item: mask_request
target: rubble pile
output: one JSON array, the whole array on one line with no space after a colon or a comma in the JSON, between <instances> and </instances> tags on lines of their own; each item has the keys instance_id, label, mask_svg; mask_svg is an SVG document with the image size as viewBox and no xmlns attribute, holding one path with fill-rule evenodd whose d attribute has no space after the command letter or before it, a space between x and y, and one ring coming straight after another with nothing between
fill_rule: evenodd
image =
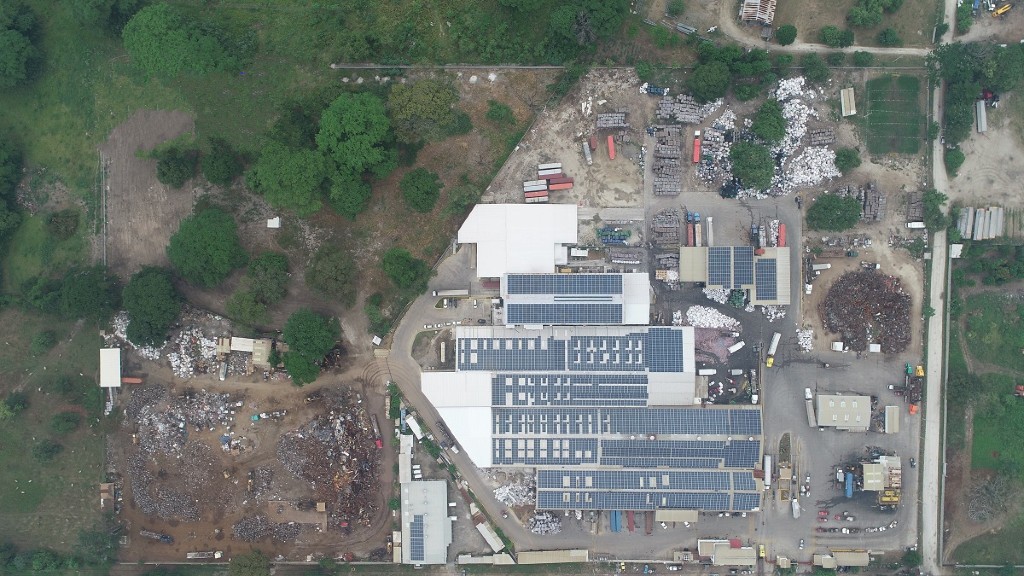
<instances>
[{"instance_id":1,"label":"rubble pile","mask_svg":"<svg viewBox=\"0 0 1024 576\"><path fill-rule=\"evenodd\" d=\"M666 96L659 101L656 111L656 117L661 120L675 121L685 124L696 124L701 122L716 111L723 104L721 99L700 106L693 97L687 94L679 94L674 98Z\"/></svg>"},{"instance_id":2,"label":"rubble pile","mask_svg":"<svg viewBox=\"0 0 1024 576\"><path fill-rule=\"evenodd\" d=\"M166 387L160 384L146 384L131 388L130 395L126 403L124 414L125 416L124 425L133 424L138 418L144 408L157 404L164 400L168 396L168 391Z\"/></svg>"},{"instance_id":3,"label":"rubble pile","mask_svg":"<svg viewBox=\"0 0 1024 576\"><path fill-rule=\"evenodd\" d=\"M778 305L766 305L761 307L762 312L766 318L770 323L785 317L787 309L786 306Z\"/></svg>"},{"instance_id":4,"label":"rubble pile","mask_svg":"<svg viewBox=\"0 0 1024 576\"><path fill-rule=\"evenodd\" d=\"M380 455L375 443L370 419L363 404L350 389L342 388L324 391L316 400L323 408L322 413L301 427L282 435L277 446L277 455L284 468L296 476L310 483L317 500L327 502L330 525L338 525L342 522L356 522L368 527L379 506L375 497L378 490Z\"/></svg>"},{"instance_id":5,"label":"rubble pile","mask_svg":"<svg viewBox=\"0 0 1024 576\"><path fill-rule=\"evenodd\" d=\"M803 351L811 351L813 348L813 330L808 329L804 330L797 329L796 332L798 344Z\"/></svg>"},{"instance_id":6,"label":"rubble pile","mask_svg":"<svg viewBox=\"0 0 1024 576\"><path fill-rule=\"evenodd\" d=\"M795 187L816 185L826 179L836 178L842 175L835 164L835 152L825 147L818 147L808 146L797 156L789 162L782 174L776 174L775 181L780 196L792 191Z\"/></svg>"},{"instance_id":7,"label":"rubble pile","mask_svg":"<svg viewBox=\"0 0 1024 576\"><path fill-rule=\"evenodd\" d=\"M653 127L652 131L656 141L652 169L654 178L653 183L653 190L655 195L668 196L678 196L681 191L681 177L683 169L682 147L683 141L682 127L676 126L658 125Z\"/></svg>"},{"instance_id":8,"label":"rubble pile","mask_svg":"<svg viewBox=\"0 0 1024 576\"><path fill-rule=\"evenodd\" d=\"M854 351L865 351L870 343L879 343L884 354L903 352L911 342L910 321L911 300L909 294L903 291L898 278L871 271L862 271L844 273L831 287L822 304L825 328L831 332L841 334L846 347Z\"/></svg>"},{"instance_id":9,"label":"rubble pile","mask_svg":"<svg viewBox=\"0 0 1024 576\"><path fill-rule=\"evenodd\" d=\"M270 494L272 487L273 473L272 469L265 467L260 467L254 469L249 472L247 490L249 497L257 501L265 500Z\"/></svg>"},{"instance_id":10,"label":"rubble pile","mask_svg":"<svg viewBox=\"0 0 1024 576\"><path fill-rule=\"evenodd\" d=\"M557 534L561 532L562 528L560 518L552 513L548 512L537 512L527 520L527 527L533 534Z\"/></svg>"},{"instance_id":11,"label":"rubble pile","mask_svg":"<svg viewBox=\"0 0 1024 576\"><path fill-rule=\"evenodd\" d=\"M513 506L532 505L536 502L535 488L532 481L532 476L524 483L516 482L502 485L495 489L494 493L497 500L507 506Z\"/></svg>"},{"instance_id":12,"label":"rubble pile","mask_svg":"<svg viewBox=\"0 0 1024 576\"><path fill-rule=\"evenodd\" d=\"M686 317L688 324L696 328L738 329L740 325L738 321L712 308L697 305L689 308L686 313Z\"/></svg>"},{"instance_id":13,"label":"rubble pile","mask_svg":"<svg viewBox=\"0 0 1024 576\"><path fill-rule=\"evenodd\" d=\"M707 298L720 304L725 304L729 297L731 291L728 288L704 287L703 292Z\"/></svg>"}]
</instances>

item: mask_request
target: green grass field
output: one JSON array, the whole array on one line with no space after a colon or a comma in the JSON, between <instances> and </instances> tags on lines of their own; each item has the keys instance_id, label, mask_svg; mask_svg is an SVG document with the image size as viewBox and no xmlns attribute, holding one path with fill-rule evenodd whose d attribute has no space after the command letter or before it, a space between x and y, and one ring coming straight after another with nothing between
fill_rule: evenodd
<instances>
[{"instance_id":1,"label":"green grass field","mask_svg":"<svg viewBox=\"0 0 1024 576\"><path fill-rule=\"evenodd\" d=\"M1024 303L1008 299L1003 293L983 293L967 298L964 307L964 315L966 319L966 332L964 336L968 352L973 358L984 363L1000 366L1024 375L1024 354L1020 353L1024 345Z\"/></svg>"},{"instance_id":2,"label":"green grass field","mask_svg":"<svg viewBox=\"0 0 1024 576\"><path fill-rule=\"evenodd\" d=\"M970 564L1024 564L1024 547L1020 546L1024 533L1024 513L1018 513L1005 524L1002 529L990 531L957 547L953 555L959 563Z\"/></svg>"},{"instance_id":3,"label":"green grass field","mask_svg":"<svg viewBox=\"0 0 1024 576\"><path fill-rule=\"evenodd\" d=\"M864 103L863 120L866 130L868 151L874 154L898 153L905 154L917 154L924 136L925 118L922 109L924 103L919 77L909 75L887 75L867 81L866 95L859 97Z\"/></svg>"},{"instance_id":4,"label":"green grass field","mask_svg":"<svg viewBox=\"0 0 1024 576\"><path fill-rule=\"evenodd\" d=\"M53 391L54 380L61 374L94 376L98 369L98 350L100 343L95 327L79 326L24 314L14 310L0 312L0 322L7 326L18 326L18 331L9 330L4 334L5 345L0 351L0 396L18 388L29 395L30 408L0 427L0 504L0 515L6 520L0 524L0 540L10 540L23 549L44 546L68 552L76 542L79 530L92 528L100 519L97 490L103 476L105 426L110 423L97 424L94 415L102 412L102 406L94 401L78 430L66 436L57 436L50 428L50 420L58 407L70 405L70 399ZM57 347L41 357L31 357L28 344L34 334L43 329L55 330L60 340ZM44 439L54 439L65 447L51 463L41 463L31 455L32 446Z\"/></svg>"}]
</instances>

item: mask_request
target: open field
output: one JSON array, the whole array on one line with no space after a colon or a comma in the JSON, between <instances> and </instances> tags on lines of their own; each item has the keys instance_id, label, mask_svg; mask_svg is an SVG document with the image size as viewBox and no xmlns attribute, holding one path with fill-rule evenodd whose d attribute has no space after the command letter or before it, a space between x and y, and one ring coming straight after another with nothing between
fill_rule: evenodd
<instances>
[{"instance_id":1,"label":"open field","mask_svg":"<svg viewBox=\"0 0 1024 576\"><path fill-rule=\"evenodd\" d=\"M964 312L966 326L964 341L972 358L987 365L1006 368L1019 374L1024 373L1024 356L1019 352L1024 345L1024 302L1019 297L990 292L967 297Z\"/></svg>"},{"instance_id":2,"label":"open field","mask_svg":"<svg viewBox=\"0 0 1024 576\"><path fill-rule=\"evenodd\" d=\"M867 82L865 92L862 97L867 135L866 138L868 150L875 154L897 153L908 154L915 154L919 151L926 122L922 112L925 97L921 90L919 77L911 75L893 75L872 79Z\"/></svg>"},{"instance_id":3,"label":"open field","mask_svg":"<svg viewBox=\"0 0 1024 576\"><path fill-rule=\"evenodd\" d=\"M5 310L0 315L0 322L8 326L19 326L18 331L7 331L4 336L5 345L0 352L0 396L19 389L29 396L29 409L8 422L0 423L0 491L0 514L5 520L0 526L0 540L9 540L23 549L43 546L69 552L77 540L79 530L92 528L100 519L97 487L103 476L105 427L96 423L95 416L103 411L99 395L85 395L92 389L91 380L82 379L78 374L94 375L98 368L98 338L92 327L79 326L31 316L12 310ZM56 435L50 428L51 417L63 408L86 415L78 430L65 436ZM29 352L29 342L38 330L54 329L60 342L49 353L34 358ZM41 462L31 455L32 448L43 439L54 439L65 447L51 462ZM75 380L76 387L62 394L57 392L57 380L63 375ZM87 401L88 409L84 410L75 405Z\"/></svg>"},{"instance_id":4,"label":"open field","mask_svg":"<svg viewBox=\"0 0 1024 576\"><path fill-rule=\"evenodd\" d=\"M1024 236L1024 214L1019 213L1024 206L1019 193L1019 184L1024 178L1024 93L1019 90L1001 96L1000 107L987 109L988 131L983 135L972 129L970 137L959 145L966 158L959 171L959 176L950 179L949 199L970 206L1003 206L1007 211L1006 234L1018 237ZM1024 20L1024 9L1016 14ZM1011 220L1011 211L1016 211Z\"/></svg>"},{"instance_id":5,"label":"open field","mask_svg":"<svg viewBox=\"0 0 1024 576\"><path fill-rule=\"evenodd\" d=\"M904 2L901 8L893 14L885 14L882 22L879 26L870 28L854 28L856 46L879 46L877 37L880 31L889 27L895 28L907 47L924 47L931 46L933 28L937 22L939 2L931 0L916 2ZM775 26L794 24L798 31L798 41L820 43L818 35L820 29L826 26L836 26L841 29L847 27L846 16L851 8L857 4L857 0L840 0L833 2L822 0L808 0L800 2L778 2L774 22Z\"/></svg>"}]
</instances>

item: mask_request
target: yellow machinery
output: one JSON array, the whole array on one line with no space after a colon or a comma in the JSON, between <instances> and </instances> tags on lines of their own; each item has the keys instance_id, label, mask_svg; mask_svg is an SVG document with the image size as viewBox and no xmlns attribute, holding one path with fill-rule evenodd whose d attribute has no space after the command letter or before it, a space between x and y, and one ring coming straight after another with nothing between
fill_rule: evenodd
<instances>
[{"instance_id":1,"label":"yellow machinery","mask_svg":"<svg viewBox=\"0 0 1024 576\"><path fill-rule=\"evenodd\" d=\"M993 12L993 17L998 17L1007 12L1011 9L1012 5L1008 3L1003 5Z\"/></svg>"}]
</instances>

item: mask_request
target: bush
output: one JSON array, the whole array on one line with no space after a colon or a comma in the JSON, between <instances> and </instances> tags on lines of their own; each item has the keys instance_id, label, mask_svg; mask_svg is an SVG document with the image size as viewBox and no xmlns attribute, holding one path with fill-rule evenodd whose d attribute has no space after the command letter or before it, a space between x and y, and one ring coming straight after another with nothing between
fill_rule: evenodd
<instances>
[{"instance_id":1,"label":"bush","mask_svg":"<svg viewBox=\"0 0 1024 576\"><path fill-rule=\"evenodd\" d=\"M79 226L80 215L78 210L74 209L65 209L52 214L47 218L46 225L48 233L59 241L68 240L76 234Z\"/></svg>"},{"instance_id":2,"label":"bush","mask_svg":"<svg viewBox=\"0 0 1024 576\"><path fill-rule=\"evenodd\" d=\"M37 443L32 449L32 454L35 459L44 463L52 461L64 448L62 444L49 440L44 440Z\"/></svg>"},{"instance_id":3,"label":"bush","mask_svg":"<svg viewBox=\"0 0 1024 576\"><path fill-rule=\"evenodd\" d=\"M250 327L266 324L269 319L267 308L265 304L257 299L251 291L240 290L231 295L226 303L225 308L226 315L233 320Z\"/></svg>"},{"instance_id":4,"label":"bush","mask_svg":"<svg viewBox=\"0 0 1024 576\"><path fill-rule=\"evenodd\" d=\"M776 143L781 141L785 135L786 127L786 121L783 115L781 106L777 100L771 99L763 103L758 110L755 116L751 127L751 131L760 138L770 143Z\"/></svg>"},{"instance_id":5,"label":"bush","mask_svg":"<svg viewBox=\"0 0 1024 576\"><path fill-rule=\"evenodd\" d=\"M460 122L455 109L459 98L453 82L446 78L428 78L402 84L397 83L392 86L387 103L387 111L395 130L395 137L400 141L410 142L440 139L458 129L456 125Z\"/></svg>"},{"instance_id":6,"label":"bush","mask_svg":"<svg viewBox=\"0 0 1024 576\"><path fill-rule=\"evenodd\" d=\"M948 227L950 223L950 217L942 212L942 206L946 203L947 199L946 195L934 189L930 189L924 193L922 200L924 205L924 223L929 230L938 231Z\"/></svg>"},{"instance_id":7,"label":"bush","mask_svg":"<svg viewBox=\"0 0 1024 576\"><path fill-rule=\"evenodd\" d=\"M37 333L32 339L30 345L30 352L32 356L41 356L47 352L56 345L57 341L56 335L53 331L45 330Z\"/></svg>"},{"instance_id":8,"label":"bush","mask_svg":"<svg viewBox=\"0 0 1024 576\"><path fill-rule=\"evenodd\" d=\"M214 71L225 71L236 70L246 63L252 51L253 45L250 38L234 38L209 18L194 19L177 7L164 3L157 3L144 8L134 15L125 26L122 34L124 47L135 64L150 74L173 76L185 72L201 74Z\"/></svg>"},{"instance_id":9,"label":"bush","mask_svg":"<svg viewBox=\"0 0 1024 576\"><path fill-rule=\"evenodd\" d=\"M438 175L424 168L417 168L405 174L400 183L400 189L407 207L417 212L426 213L432 211L437 202L442 186Z\"/></svg>"},{"instance_id":10,"label":"bush","mask_svg":"<svg viewBox=\"0 0 1024 576\"><path fill-rule=\"evenodd\" d=\"M509 128L514 127L517 122L516 118L511 108L506 104L493 100L488 100L488 110L485 117L490 121L499 126Z\"/></svg>"},{"instance_id":11,"label":"bush","mask_svg":"<svg viewBox=\"0 0 1024 576\"><path fill-rule=\"evenodd\" d=\"M968 2L965 2L956 8L955 18L956 30L958 34L965 34L970 31L973 21L972 3Z\"/></svg>"},{"instance_id":12,"label":"bush","mask_svg":"<svg viewBox=\"0 0 1024 576\"><path fill-rule=\"evenodd\" d=\"M61 412L54 415L51 420L50 426L53 432L59 435L66 435L76 430L81 423L81 415L76 412L67 411Z\"/></svg>"},{"instance_id":13,"label":"bush","mask_svg":"<svg viewBox=\"0 0 1024 576\"><path fill-rule=\"evenodd\" d=\"M267 305L277 303L285 297L290 276L288 272L288 260L284 254L275 252L265 252L250 261L247 276L249 290L257 301Z\"/></svg>"},{"instance_id":14,"label":"bush","mask_svg":"<svg viewBox=\"0 0 1024 576\"><path fill-rule=\"evenodd\" d=\"M830 193L826 193L819 196L807 211L806 220L808 227L813 230L834 231L842 231L854 227L861 215L861 206L857 199L852 197L843 197Z\"/></svg>"},{"instance_id":15,"label":"bush","mask_svg":"<svg viewBox=\"0 0 1024 576\"><path fill-rule=\"evenodd\" d=\"M166 339L168 330L177 318L181 307L180 299L174 287L169 273L164 269L152 267L145 267L131 277L123 292L123 304L129 318L129 323L126 330L128 339L138 345L161 345Z\"/></svg>"},{"instance_id":16,"label":"bush","mask_svg":"<svg viewBox=\"0 0 1024 576\"><path fill-rule=\"evenodd\" d=\"M198 154L197 150L180 146L172 146L158 152L155 156L158 161L156 174L158 181L173 188L179 189L189 180L195 176Z\"/></svg>"},{"instance_id":17,"label":"bush","mask_svg":"<svg viewBox=\"0 0 1024 576\"><path fill-rule=\"evenodd\" d=\"M684 13L685 7L684 0L669 0L667 7L667 14L671 17L676 17Z\"/></svg>"},{"instance_id":18,"label":"bush","mask_svg":"<svg viewBox=\"0 0 1024 576\"><path fill-rule=\"evenodd\" d=\"M306 269L305 280L307 285L325 296L339 300L342 304L351 305L355 297L355 289L358 278L356 266L347 251L335 246L323 245L314 255Z\"/></svg>"},{"instance_id":19,"label":"bush","mask_svg":"<svg viewBox=\"0 0 1024 576\"><path fill-rule=\"evenodd\" d=\"M101 264L86 268L72 268L63 277L59 293L59 313L66 318L73 319L83 318L100 322L107 320L120 305L120 284L118 278L109 273Z\"/></svg>"},{"instance_id":20,"label":"bush","mask_svg":"<svg viewBox=\"0 0 1024 576\"><path fill-rule=\"evenodd\" d=\"M818 85L825 82L830 78L830 71L818 54L814 53L807 53L801 57L801 63L804 69L804 75L807 80Z\"/></svg>"},{"instance_id":21,"label":"bush","mask_svg":"<svg viewBox=\"0 0 1024 576\"><path fill-rule=\"evenodd\" d=\"M844 63L846 58L846 54L842 52L832 52L826 55L826 59L827 63L831 66L840 66Z\"/></svg>"},{"instance_id":22,"label":"bush","mask_svg":"<svg viewBox=\"0 0 1024 576\"><path fill-rule=\"evenodd\" d=\"M241 175L243 166L238 154L228 142L222 138L209 138L208 149L202 156L201 165L204 177L211 183L223 187L230 186L234 179Z\"/></svg>"},{"instance_id":23,"label":"bush","mask_svg":"<svg viewBox=\"0 0 1024 576\"><path fill-rule=\"evenodd\" d=\"M836 159L835 163L838 170L845 175L846 174L855 168L860 166L861 162L858 150L851 148L841 148L836 151Z\"/></svg>"},{"instance_id":24,"label":"bush","mask_svg":"<svg viewBox=\"0 0 1024 576\"><path fill-rule=\"evenodd\" d=\"M775 58L775 70L780 77L783 77L787 75L793 63L793 56L789 54L778 54Z\"/></svg>"},{"instance_id":25,"label":"bush","mask_svg":"<svg viewBox=\"0 0 1024 576\"><path fill-rule=\"evenodd\" d=\"M834 48L840 46L841 30L835 26L826 26L821 29L819 33L819 40L826 45Z\"/></svg>"},{"instance_id":26,"label":"bush","mask_svg":"<svg viewBox=\"0 0 1024 576\"><path fill-rule=\"evenodd\" d=\"M26 410L30 406L28 396L23 392L18 391L14 392L11 392L4 401L4 403L12 415L15 416Z\"/></svg>"},{"instance_id":27,"label":"bush","mask_svg":"<svg viewBox=\"0 0 1024 576\"><path fill-rule=\"evenodd\" d=\"M788 24L780 27L776 32L775 36L778 43L784 46L792 44L795 40L797 36L797 29L793 24Z\"/></svg>"},{"instance_id":28,"label":"bush","mask_svg":"<svg viewBox=\"0 0 1024 576\"><path fill-rule=\"evenodd\" d=\"M724 96L728 88L731 76L728 65L718 60L703 64L698 64L690 75L688 86L693 96L700 102L704 103L712 101Z\"/></svg>"},{"instance_id":29,"label":"bush","mask_svg":"<svg viewBox=\"0 0 1024 576\"><path fill-rule=\"evenodd\" d=\"M945 150L944 155L944 162L946 170L949 175L954 177L958 175L958 170L961 167L965 160L965 154L957 147Z\"/></svg>"},{"instance_id":30,"label":"bush","mask_svg":"<svg viewBox=\"0 0 1024 576\"><path fill-rule=\"evenodd\" d=\"M652 79L653 73L653 66L649 63L645 61L638 61L635 66L635 71L639 80L642 82L648 82Z\"/></svg>"},{"instance_id":31,"label":"bush","mask_svg":"<svg viewBox=\"0 0 1024 576\"><path fill-rule=\"evenodd\" d=\"M385 274L389 277L396 287L403 291L415 293L420 293L425 291L427 287L427 282L431 274L430 268L424 261L414 258L407 250L400 248L392 248L385 253L382 258L382 267Z\"/></svg>"},{"instance_id":32,"label":"bush","mask_svg":"<svg viewBox=\"0 0 1024 576\"><path fill-rule=\"evenodd\" d=\"M921 553L917 550L907 550L904 554L902 558L902 564L906 567L916 567L922 565L922 557Z\"/></svg>"},{"instance_id":33,"label":"bush","mask_svg":"<svg viewBox=\"0 0 1024 576\"><path fill-rule=\"evenodd\" d=\"M853 57L853 61L854 65L861 67L867 67L871 66L874 62L874 54L869 52L861 51L855 51Z\"/></svg>"},{"instance_id":34,"label":"bush","mask_svg":"<svg viewBox=\"0 0 1024 576\"><path fill-rule=\"evenodd\" d=\"M893 28L890 27L883 30L879 33L878 40L882 46L891 47L901 46L903 42L897 31Z\"/></svg>"},{"instance_id":35,"label":"bush","mask_svg":"<svg viewBox=\"0 0 1024 576\"><path fill-rule=\"evenodd\" d=\"M233 270L246 264L248 258L239 241L235 222L231 215L217 208L207 208L182 220L177 232L172 236L166 251L170 262L183 278L190 283L202 287L212 287L221 283Z\"/></svg>"}]
</instances>

